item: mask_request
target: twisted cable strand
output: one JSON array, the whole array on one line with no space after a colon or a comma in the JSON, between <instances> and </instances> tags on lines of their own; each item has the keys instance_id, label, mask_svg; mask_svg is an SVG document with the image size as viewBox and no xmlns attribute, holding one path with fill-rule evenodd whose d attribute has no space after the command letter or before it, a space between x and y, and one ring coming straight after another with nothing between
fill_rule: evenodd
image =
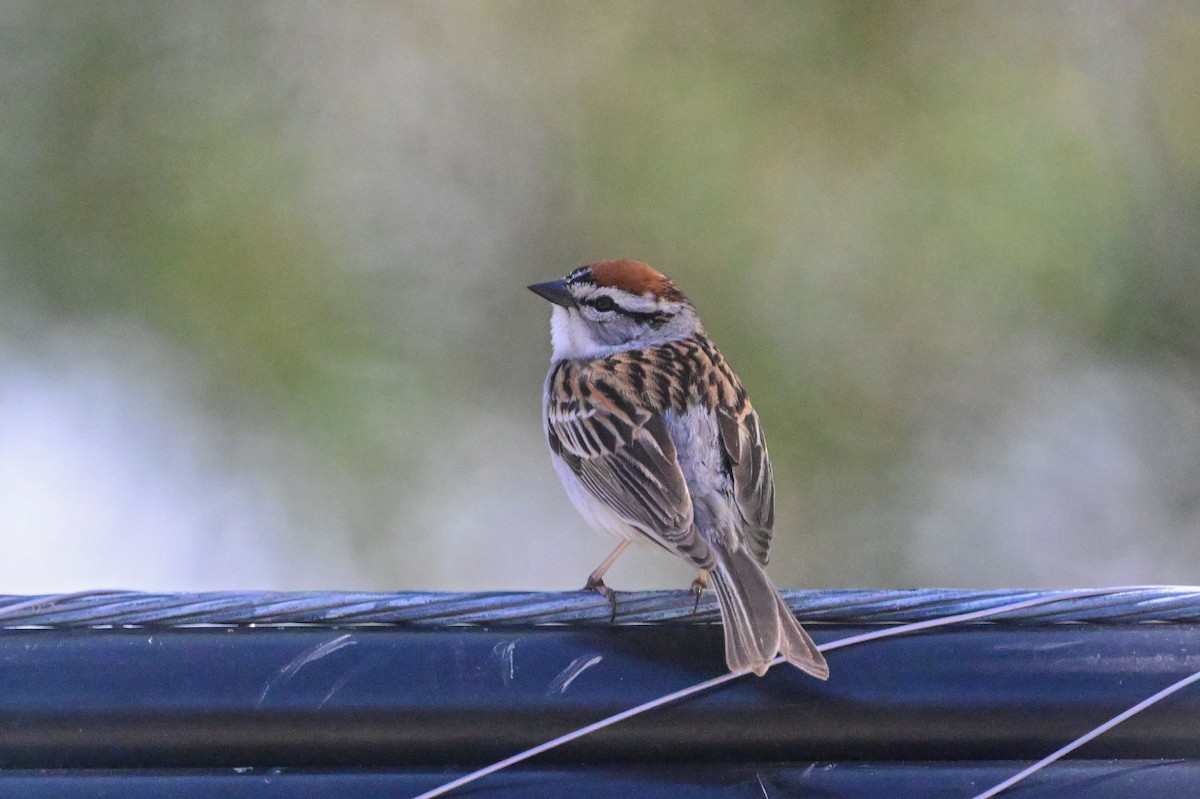
<instances>
[{"instance_id":1,"label":"twisted cable strand","mask_svg":"<svg viewBox=\"0 0 1200 799\"><path fill-rule=\"evenodd\" d=\"M396 593L340 592L228 592L157 594L123 591L91 591L82 593L36 596L0 596L0 627L55 627L225 625L376 625L441 627L461 625L524 626L547 624L606 625L611 622L608 601L589 591L547 593L525 592L418 592ZM992 621L1014 624L1175 622L1200 623L1200 587L1137 586L1108 589L1085 598L1071 591L930 589L785 591L783 596L801 621L860 625L909 623L993 608L1035 599L1043 602L1036 606L997 614ZM705 596L694 613L695 597L688 591L618 592L618 624L716 622L720 617L713 597Z\"/></svg>"}]
</instances>

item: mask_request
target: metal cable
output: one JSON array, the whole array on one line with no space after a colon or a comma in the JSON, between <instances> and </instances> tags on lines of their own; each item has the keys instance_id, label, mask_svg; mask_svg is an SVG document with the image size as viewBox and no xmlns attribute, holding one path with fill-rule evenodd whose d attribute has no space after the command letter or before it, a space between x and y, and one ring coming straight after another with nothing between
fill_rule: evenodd
<instances>
[{"instance_id":1,"label":"metal cable","mask_svg":"<svg viewBox=\"0 0 1200 799\"><path fill-rule=\"evenodd\" d=\"M523 626L547 624L592 625L611 623L608 601L590 591L546 593L520 592L449 593L229 592L158 594L123 591L93 591L80 593L36 596L0 596L0 628L27 627L72 628L106 626L259 625L379 625L441 627L460 625ZM1039 597L1061 597L1049 604L998 615L991 623L1043 624L1065 622L1123 623L1146 622L1200 623L1200 588L1171 586L1117 587L1082 599L1065 591L1011 590L976 591L952 589L783 591L789 605L802 621L859 625L906 623L990 608ZM618 592L618 624L716 622L719 616L714 598L707 593L694 613L694 595L687 591Z\"/></svg>"}]
</instances>

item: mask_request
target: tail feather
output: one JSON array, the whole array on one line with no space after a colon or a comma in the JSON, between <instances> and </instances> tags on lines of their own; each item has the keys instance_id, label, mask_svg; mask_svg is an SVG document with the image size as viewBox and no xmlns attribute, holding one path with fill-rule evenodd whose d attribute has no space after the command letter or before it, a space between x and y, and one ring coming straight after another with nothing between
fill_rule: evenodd
<instances>
[{"instance_id":1,"label":"tail feather","mask_svg":"<svg viewBox=\"0 0 1200 799\"><path fill-rule=\"evenodd\" d=\"M718 546L716 553L716 562L711 574L724 625L727 666L735 673L753 672L761 677L777 654L782 653L789 662L809 674L822 680L827 679L829 671L825 660L810 637L799 624L757 560L744 548L729 552Z\"/></svg>"}]
</instances>

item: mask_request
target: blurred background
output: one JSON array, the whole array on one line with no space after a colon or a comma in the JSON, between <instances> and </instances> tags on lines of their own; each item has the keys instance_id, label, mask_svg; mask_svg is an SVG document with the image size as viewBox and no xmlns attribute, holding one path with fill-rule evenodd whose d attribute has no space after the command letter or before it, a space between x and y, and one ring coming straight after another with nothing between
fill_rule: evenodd
<instances>
[{"instance_id":1,"label":"blurred background","mask_svg":"<svg viewBox=\"0 0 1200 799\"><path fill-rule=\"evenodd\" d=\"M771 573L782 587L1032 586L1198 582L1200 539L1200 5L1184 2L845 3L819 2L58 3L4 1L0 16L0 594L87 589L576 589L610 547L575 515L550 466L539 420L550 308L524 288L600 258L644 259L672 276L692 298L762 414L776 470L779 505ZM687 587L692 572L654 549L626 554L609 576L616 588Z\"/></svg>"}]
</instances>

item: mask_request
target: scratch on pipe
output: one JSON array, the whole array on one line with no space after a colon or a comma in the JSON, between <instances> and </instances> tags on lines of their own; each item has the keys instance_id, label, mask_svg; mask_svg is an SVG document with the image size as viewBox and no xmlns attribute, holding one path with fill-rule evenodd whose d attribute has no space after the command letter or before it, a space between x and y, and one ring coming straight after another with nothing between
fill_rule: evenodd
<instances>
[{"instance_id":1,"label":"scratch on pipe","mask_svg":"<svg viewBox=\"0 0 1200 799\"><path fill-rule=\"evenodd\" d=\"M571 683L587 669L603 661L603 656L597 655L590 657L581 656L573 660L552 682L546 693L548 695L555 693L565 693Z\"/></svg>"},{"instance_id":2,"label":"scratch on pipe","mask_svg":"<svg viewBox=\"0 0 1200 799\"><path fill-rule=\"evenodd\" d=\"M356 644L351 633L346 633L332 640L319 645L299 655L283 668L276 676L269 680L259 697L256 707L261 705L272 688L289 680L305 666L330 654L342 648Z\"/></svg>"},{"instance_id":3,"label":"scratch on pipe","mask_svg":"<svg viewBox=\"0 0 1200 799\"><path fill-rule=\"evenodd\" d=\"M317 709L323 708L332 698L335 694L341 690L352 680L367 670L374 665L370 660L365 660L358 665L348 670L339 678L335 681L328 692L317 705Z\"/></svg>"},{"instance_id":4,"label":"scratch on pipe","mask_svg":"<svg viewBox=\"0 0 1200 799\"><path fill-rule=\"evenodd\" d=\"M501 673L501 678L506 688L509 687L515 676L515 664L514 660L516 641L498 643L493 649L494 653L500 657Z\"/></svg>"},{"instance_id":5,"label":"scratch on pipe","mask_svg":"<svg viewBox=\"0 0 1200 799\"><path fill-rule=\"evenodd\" d=\"M764 799L770 799L769 795L760 773L756 772L755 775L763 795Z\"/></svg>"},{"instance_id":6,"label":"scratch on pipe","mask_svg":"<svg viewBox=\"0 0 1200 799\"><path fill-rule=\"evenodd\" d=\"M818 763L812 762L802 773L799 779L808 779L817 767ZM827 771L833 768L835 764L830 764L822 767L823 771Z\"/></svg>"}]
</instances>

